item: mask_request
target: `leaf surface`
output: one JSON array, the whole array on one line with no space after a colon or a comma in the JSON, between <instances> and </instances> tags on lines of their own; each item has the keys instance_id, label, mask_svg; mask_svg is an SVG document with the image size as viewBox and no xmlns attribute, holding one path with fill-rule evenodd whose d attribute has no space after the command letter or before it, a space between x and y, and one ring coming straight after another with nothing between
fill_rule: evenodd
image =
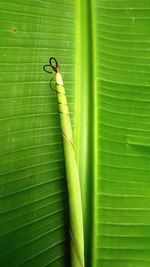
<instances>
[{"instance_id":1,"label":"leaf surface","mask_svg":"<svg viewBox=\"0 0 150 267\"><path fill-rule=\"evenodd\" d=\"M96 165L95 196L94 204L95 202L93 261L93 266L125 267L130 266L142 267L149 266L150 258L150 238L149 234L150 218L150 191L149 187L150 181L149 168L150 158L150 125L149 121L150 117L149 68L149 15L150 3L147 1L115 1L95 1L94 7L95 17L96 80L96 87L97 91L96 98L97 131L96 148Z\"/></svg>"},{"instance_id":2,"label":"leaf surface","mask_svg":"<svg viewBox=\"0 0 150 267\"><path fill-rule=\"evenodd\" d=\"M0 130L0 159L1 207L1 234L0 265L9 267L26 266L47 267L66 266L69 259L69 252L66 247L68 240L66 228L68 224L68 215L65 170L63 151L60 130L57 102L55 94L49 90L49 77L43 72L43 65L47 63L50 56L55 56L63 66L63 77L65 82L72 119L73 119L72 113L74 109L74 105L72 100L74 95L73 87L74 71L74 45L75 39L74 4L70 1L22 1L18 0L10 1L9 0L0 2L0 18L1 24L0 33L1 37L0 48L0 70L1 74L0 79L0 121L1 125Z\"/></svg>"}]
</instances>

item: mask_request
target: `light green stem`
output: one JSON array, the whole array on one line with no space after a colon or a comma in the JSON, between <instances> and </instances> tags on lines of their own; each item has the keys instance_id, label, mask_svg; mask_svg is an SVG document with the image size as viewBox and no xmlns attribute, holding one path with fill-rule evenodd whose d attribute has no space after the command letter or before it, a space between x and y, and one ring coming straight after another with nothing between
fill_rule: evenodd
<instances>
[{"instance_id":1,"label":"light green stem","mask_svg":"<svg viewBox=\"0 0 150 267\"><path fill-rule=\"evenodd\" d=\"M78 173L78 169L75 157L73 142L72 130L67 101L63 84L62 78L59 69L56 73L56 82L58 101L60 119L60 123L62 135L65 161L66 173L68 192L69 203L70 223L70 228L71 262L71 267L75 267L84 266L84 248L83 227L82 208L81 197L79 177Z\"/></svg>"}]
</instances>

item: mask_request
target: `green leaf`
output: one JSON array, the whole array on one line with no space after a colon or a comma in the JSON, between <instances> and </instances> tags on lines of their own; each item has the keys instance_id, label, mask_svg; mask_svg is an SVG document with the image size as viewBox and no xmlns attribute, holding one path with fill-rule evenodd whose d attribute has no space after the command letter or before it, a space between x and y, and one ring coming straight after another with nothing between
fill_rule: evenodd
<instances>
[{"instance_id":1,"label":"green leaf","mask_svg":"<svg viewBox=\"0 0 150 267\"><path fill-rule=\"evenodd\" d=\"M9 267L26 266L44 266L66 266L69 259L69 250L66 248L68 236L67 230L68 220L68 216L66 184L64 160L60 130L57 102L55 94L49 90L49 77L43 72L43 66L48 60L50 56L55 56L63 66L62 72L65 82L72 119L73 119L72 113L74 109L73 101L74 91L74 47L75 37L74 32L75 28L74 13L74 4L70 1L31 1L10 0L0 3L0 16L1 24L0 33L1 37L0 50L0 84L1 88L0 93L0 117L1 122L0 133L0 149L1 203L1 212L0 265Z\"/></svg>"},{"instance_id":2,"label":"green leaf","mask_svg":"<svg viewBox=\"0 0 150 267\"><path fill-rule=\"evenodd\" d=\"M150 161L150 142L149 105L150 101L149 84L149 17L150 1L111 1L95 1L95 26L96 74L96 86L97 90L96 97L97 136L96 143L96 165L95 188L95 206L94 227L93 266L108 266L115 267L140 266L144 267L150 265L150 237L149 233L150 219L150 203L149 199L150 195L149 183L150 179L149 165Z\"/></svg>"},{"instance_id":3,"label":"green leaf","mask_svg":"<svg viewBox=\"0 0 150 267\"><path fill-rule=\"evenodd\" d=\"M1 39L0 48L0 87L0 118L1 122L0 133L0 147L1 205L1 229L0 250L1 256L0 265L10 267L25 266L29 267L66 266L70 263L68 240L68 206L65 168L56 96L49 89L49 78L42 69L43 65L47 63L50 56L56 57L61 66L74 131L76 153L79 169L83 205L86 267L127 267L131 266L142 267L149 266L150 236L149 232L150 220L149 157L150 141L149 104L150 100L149 88L150 84L149 71L149 16L150 4L148 0L139 1L131 0L97 0L93 1L35 0L8 0L0 2Z\"/></svg>"}]
</instances>

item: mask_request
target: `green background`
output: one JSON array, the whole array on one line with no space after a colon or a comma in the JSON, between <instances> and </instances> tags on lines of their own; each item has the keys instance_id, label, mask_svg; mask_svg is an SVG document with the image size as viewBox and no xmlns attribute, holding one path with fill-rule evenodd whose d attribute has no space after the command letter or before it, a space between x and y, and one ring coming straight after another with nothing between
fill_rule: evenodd
<instances>
[{"instance_id":1,"label":"green background","mask_svg":"<svg viewBox=\"0 0 150 267\"><path fill-rule=\"evenodd\" d=\"M82 194L85 237L85 255L86 267L144 267L150 265L150 137L150 95L149 91L150 81L149 75L150 71L150 2L146 0L141 1L129 0L84 0L68 1L60 0L56 1L48 0L15 0L0 2L0 116L0 154L1 212L0 265L4 267L26 267L67 266L69 259L68 236L68 207L63 151L60 130L56 95L49 90L49 75L43 71L43 65L48 63L49 56L56 57L60 65L69 105L74 133L75 150L79 168Z\"/></svg>"}]
</instances>

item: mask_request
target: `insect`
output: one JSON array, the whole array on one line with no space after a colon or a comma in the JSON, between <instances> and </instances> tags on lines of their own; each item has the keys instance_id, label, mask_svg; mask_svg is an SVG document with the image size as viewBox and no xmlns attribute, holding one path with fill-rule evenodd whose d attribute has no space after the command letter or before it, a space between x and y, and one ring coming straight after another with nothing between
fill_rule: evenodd
<instances>
[{"instance_id":1,"label":"insect","mask_svg":"<svg viewBox=\"0 0 150 267\"><path fill-rule=\"evenodd\" d=\"M72 267L84 266L84 245L83 230L82 207L79 176L77 164L76 162L74 149L73 142L73 137L71 123L68 106L65 90L61 74L59 68L57 60L53 56L49 60L49 64L44 65L43 69L48 73L52 74L54 71L56 74L56 89L52 89L52 78L50 81L50 86L52 90L56 91L57 95L58 103L58 109L60 120L60 128L62 136L64 154L66 173L67 185L69 206L70 230L70 241L71 263ZM50 68L52 70L47 70Z\"/></svg>"}]
</instances>

